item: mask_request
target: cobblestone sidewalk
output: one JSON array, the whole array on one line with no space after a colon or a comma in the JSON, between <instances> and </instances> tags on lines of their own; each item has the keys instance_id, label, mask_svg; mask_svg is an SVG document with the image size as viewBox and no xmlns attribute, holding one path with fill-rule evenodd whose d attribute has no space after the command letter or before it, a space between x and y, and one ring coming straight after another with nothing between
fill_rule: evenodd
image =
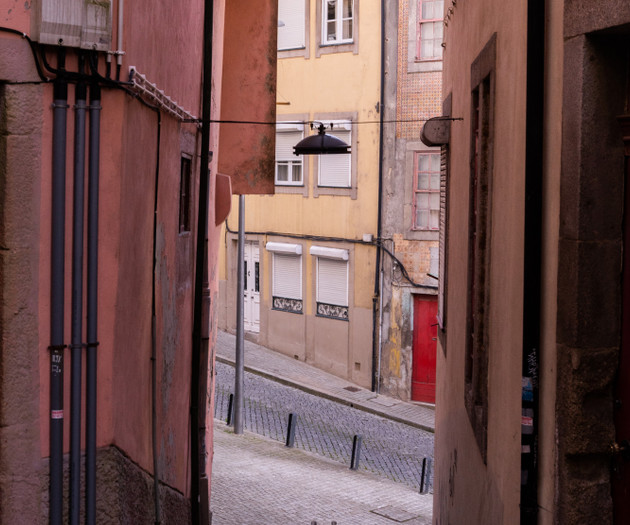
<instances>
[{"instance_id":1,"label":"cobblestone sidewalk","mask_svg":"<svg viewBox=\"0 0 630 525\"><path fill-rule=\"evenodd\" d=\"M287 448L279 443L247 432L242 435L234 435L226 425L215 420L211 510L213 514L213 525L309 525L315 522L319 525L330 525L334 520L339 525L392 525L399 522L408 525L430 525L432 518L432 495L423 495L403 485L363 472L355 472L340 464L295 448Z\"/></svg>"}]
</instances>

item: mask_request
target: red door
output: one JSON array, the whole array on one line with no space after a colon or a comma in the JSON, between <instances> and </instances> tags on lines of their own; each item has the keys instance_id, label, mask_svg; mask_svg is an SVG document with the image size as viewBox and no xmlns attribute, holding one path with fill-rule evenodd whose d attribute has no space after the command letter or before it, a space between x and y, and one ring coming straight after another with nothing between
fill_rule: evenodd
<instances>
[{"instance_id":1,"label":"red door","mask_svg":"<svg viewBox=\"0 0 630 525\"><path fill-rule=\"evenodd\" d=\"M617 453L613 459L612 485L613 489L614 521L615 525L626 525L630 523L630 157L626 156L625 186L623 263L622 286L622 327L620 357L620 362L616 390L616 409L615 418ZM626 145L628 155L630 145Z\"/></svg>"},{"instance_id":2,"label":"red door","mask_svg":"<svg viewBox=\"0 0 630 525\"><path fill-rule=\"evenodd\" d=\"M414 295L413 353L412 360L412 389L411 396L412 400L430 403L435 403L436 359L437 322L436 318L437 312L437 301L435 296Z\"/></svg>"}]
</instances>

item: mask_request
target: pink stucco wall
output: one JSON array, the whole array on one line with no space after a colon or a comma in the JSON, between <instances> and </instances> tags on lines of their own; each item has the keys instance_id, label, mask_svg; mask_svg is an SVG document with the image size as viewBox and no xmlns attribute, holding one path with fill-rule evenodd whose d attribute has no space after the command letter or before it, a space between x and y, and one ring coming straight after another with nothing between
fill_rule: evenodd
<instances>
[{"instance_id":1,"label":"pink stucco wall","mask_svg":"<svg viewBox=\"0 0 630 525\"><path fill-rule=\"evenodd\" d=\"M189 421L194 272L200 147L200 128L196 123L182 122L163 112L158 122L158 113L120 89L103 85L101 102L98 339L98 393L97 448L115 446L147 473L153 472L151 376L152 284L156 290L158 465L161 480L180 494L188 496L190 469ZM147 9L145 4L125 2L123 46L124 54L120 80L127 81L130 65L191 114L201 117L203 16L204 0L191 0L183 10L178 2L159 2ZM214 22L212 119L221 118L222 93L236 93L257 102L249 107L253 119L275 119L275 71L276 1L243 1L239 4L258 25L243 35L230 25L238 23L236 10L226 17L224 0L214 1ZM42 137L38 159L40 168L33 194L41 205L32 211L38 241L32 249L37 285L32 310L36 317L38 348L29 349L39 369L38 380L29 382L30 392L39 407L39 418L34 422L33 447L45 459L49 454L50 376L50 246L52 143L52 87L44 84L37 99L37 118L32 118ZM208 252L211 302L210 321L211 350L215 337L216 318L214 311L218 287L216 269L220 228L215 225L215 177L221 152L219 123L211 125L210 203ZM70 334L73 119L74 87L70 84L67 139L65 323L64 341L69 343ZM266 146L248 151L246 162L265 175L248 181L248 192L265 192L273 181L273 145L274 127L264 133L247 132L249 138ZM180 158L183 152L192 159L192 232L179 233ZM15 8L14 2L0 0L1 25L30 33L32 10L29 1ZM230 68L245 64L222 59L227 33L232 46L237 38L265 67L241 69L234 75ZM65 353L64 388L64 452L69 451L70 393L70 349ZM4 65L17 46L25 43L18 36L1 34L0 54ZM152 277L154 202L157 176L156 253L155 281ZM207 412L209 421L206 448L212 452L212 401ZM70 71L77 71L76 51L69 48L66 67ZM25 44L19 57L22 63L33 59ZM118 2L113 2L114 48ZM48 49L47 58L56 67L56 50ZM34 77L33 66L13 65ZM237 150L231 149L222 155L236 161ZM104 59L100 55L100 74L105 74ZM211 351L210 391L212 387L213 355ZM251 78L251 90L241 81ZM224 69L230 72L223 81Z\"/></svg>"}]
</instances>

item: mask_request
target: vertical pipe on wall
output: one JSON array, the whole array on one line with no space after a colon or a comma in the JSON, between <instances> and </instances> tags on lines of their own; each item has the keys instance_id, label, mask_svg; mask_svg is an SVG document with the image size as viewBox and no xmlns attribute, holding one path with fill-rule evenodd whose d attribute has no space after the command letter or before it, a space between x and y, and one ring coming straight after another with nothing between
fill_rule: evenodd
<instances>
[{"instance_id":1,"label":"vertical pipe on wall","mask_svg":"<svg viewBox=\"0 0 630 525\"><path fill-rule=\"evenodd\" d=\"M209 346L209 321L208 259L207 248L209 204L210 126L211 111L214 4L213 0L204 1L203 71L202 100L202 114L199 191L196 245L191 370L191 413L190 422L191 456L191 523L205 525L210 522L209 509L209 481L207 477L207 460L208 454L206 450L207 384L210 363Z\"/></svg>"},{"instance_id":2,"label":"vertical pipe on wall","mask_svg":"<svg viewBox=\"0 0 630 525\"><path fill-rule=\"evenodd\" d=\"M244 284L245 280L244 271L244 245L245 231L244 227L245 219L245 195L239 195L239 217L237 264L236 316L236 341L235 364L234 411L234 430L235 434L243 434L243 410L244 406L243 397L244 361Z\"/></svg>"},{"instance_id":3,"label":"vertical pipe on wall","mask_svg":"<svg viewBox=\"0 0 630 525\"><path fill-rule=\"evenodd\" d=\"M380 347L379 340L380 342L379 303L379 299L381 291L380 281L381 261L382 209L383 166L384 148L384 118L385 62L385 34L386 30L385 19L385 0L381 0L381 8L380 17L381 21L380 46L381 59L380 66L380 98L379 107L380 111L379 122L379 161L378 184L377 211L377 246L374 283L374 291L372 313L372 369L371 390L376 393L379 388Z\"/></svg>"},{"instance_id":4,"label":"vertical pipe on wall","mask_svg":"<svg viewBox=\"0 0 630 525\"><path fill-rule=\"evenodd\" d=\"M84 202L85 150L86 102L86 85L83 81L76 83L75 92L74 166L73 199L72 278L71 325L71 396L70 415L71 419L70 432L70 524L78 525L80 521L81 457L81 411L82 389L82 373L83 281ZM79 58L79 73L83 74L83 54Z\"/></svg>"},{"instance_id":5,"label":"vertical pipe on wall","mask_svg":"<svg viewBox=\"0 0 630 525\"><path fill-rule=\"evenodd\" d=\"M161 114L159 110L156 110L157 120L157 132L156 161L154 183L154 192L152 254L153 258L152 263L152 288L151 311L151 370L152 426L153 474L154 508L156 525L161 522L161 510L159 494L159 477L157 427L157 325L156 302L156 286L157 250L157 225L159 186L160 163L161 121Z\"/></svg>"},{"instance_id":6,"label":"vertical pipe on wall","mask_svg":"<svg viewBox=\"0 0 630 525\"><path fill-rule=\"evenodd\" d=\"M51 260L50 341L51 362L50 375L50 488L49 517L51 525L61 525L63 514L63 416L64 326L64 290L65 208L66 136L67 112L67 82L63 74L65 70L65 49L61 47L58 51L58 67L59 73L54 83L53 105L52 172Z\"/></svg>"},{"instance_id":7,"label":"vertical pipe on wall","mask_svg":"<svg viewBox=\"0 0 630 525\"><path fill-rule=\"evenodd\" d=\"M100 125L101 97L100 86L95 83L90 86L89 129L88 210L87 257L87 311L86 380L86 485L85 494L86 508L86 525L94 525L96 521L96 440L97 398L97 353L98 264L99 169L100 157Z\"/></svg>"}]
</instances>

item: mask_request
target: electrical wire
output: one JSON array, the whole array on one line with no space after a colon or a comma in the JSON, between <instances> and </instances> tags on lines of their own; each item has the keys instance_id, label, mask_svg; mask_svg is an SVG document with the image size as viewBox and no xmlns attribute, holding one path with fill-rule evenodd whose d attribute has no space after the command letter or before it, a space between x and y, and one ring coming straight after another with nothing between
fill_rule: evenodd
<instances>
[{"instance_id":1,"label":"electrical wire","mask_svg":"<svg viewBox=\"0 0 630 525\"><path fill-rule=\"evenodd\" d=\"M245 231L244 235L258 235L270 237L280 237L325 242L351 243L353 244L368 245L381 248L396 264L399 268L402 276L412 287L437 289L438 286L431 284L416 283L410 276L402 261L396 257L394 253L384 246L384 239L376 239L372 241L365 241L358 239L324 236L305 234L288 233L271 231ZM227 218L225 221L226 233L234 234L238 234L238 231L232 230L229 225Z\"/></svg>"}]
</instances>

